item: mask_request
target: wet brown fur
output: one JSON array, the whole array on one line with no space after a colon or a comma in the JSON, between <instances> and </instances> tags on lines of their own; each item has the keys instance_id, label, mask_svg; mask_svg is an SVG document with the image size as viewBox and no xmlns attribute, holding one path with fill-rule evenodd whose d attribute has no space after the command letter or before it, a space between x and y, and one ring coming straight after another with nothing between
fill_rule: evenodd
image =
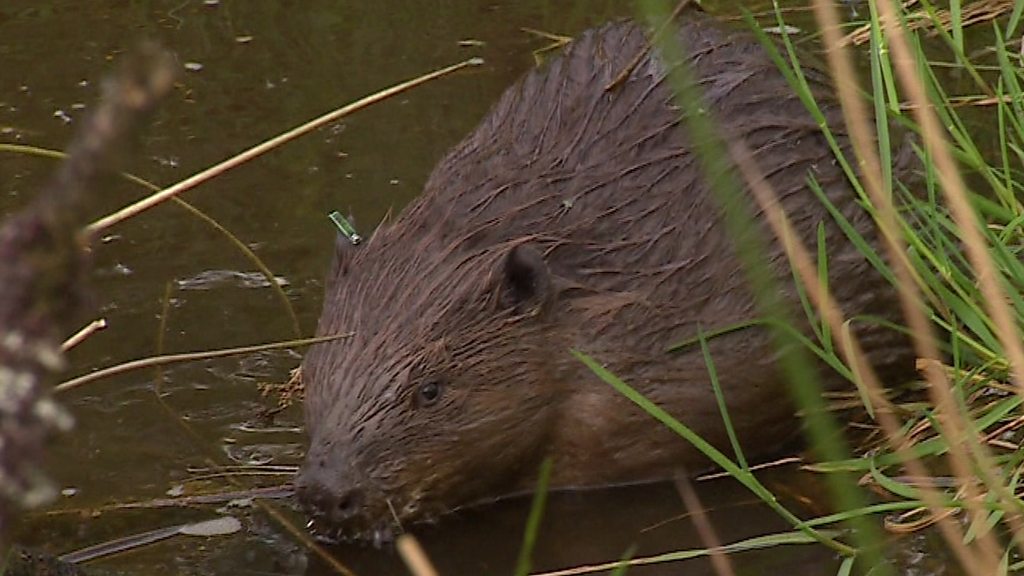
<instances>
[{"instance_id":1,"label":"wet brown fur","mask_svg":"<svg viewBox=\"0 0 1024 576\"><path fill-rule=\"evenodd\" d=\"M339 245L318 334L355 331L354 339L316 346L305 359L307 421L311 444L299 481L299 494L322 528L338 536L377 538L388 535L394 522L427 518L477 500L530 489L541 458L554 456L554 487L593 486L666 478L679 463L695 469L706 463L694 449L630 404L569 355L570 348L585 351L720 448L728 445L704 361L696 346L667 355L671 343L758 316L744 275L680 118L660 60L649 54L613 92L603 90L648 45L643 30L632 23L616 23L583 34L557 59L510 88L480 126L438 164L419 199L363 246ZM849 317L872 316L900 320L892 290L853 247L805 183L811 174L859 232L874 242L873 222L860 207L816 124L756 41L695 12L681 20L681 34L713 120L727 137L744 139L804 241L814 247L818 223L825 223L831 289ZM748 456L775 452L798 428L767 330L750 328L712 339L710 345L732 418ZM912 367L909 347L896 333L860 322L857 330L874 364L890 379L907 375ZM826 79L811 72L809 82L845 148L838 109ZM784 299L797 301L788 264L778 244L770 243L764 255L785 288ZM435 405L424 406L418 391L425 382L438 382L443 392ZM826 388L847 385L836 373L822 373Z\"/></svg>"}]
</instances>

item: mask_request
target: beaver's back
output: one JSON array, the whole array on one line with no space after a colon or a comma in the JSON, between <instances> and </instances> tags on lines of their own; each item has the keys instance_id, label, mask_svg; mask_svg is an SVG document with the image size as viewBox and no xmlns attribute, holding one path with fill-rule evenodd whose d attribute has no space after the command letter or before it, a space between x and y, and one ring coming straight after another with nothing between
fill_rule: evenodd
<instances>
[{"instance_id":1,"label":"beaver's back","mask_svg":"<svg viewBox=\"0 0 1024 576\"><path fill-rule=\"evenodd\" d=\"M745 321L756 315L748 285L700 158L687 138L687 127L666 76L666 66L649 50L622 85L605 90L650 45L643 29L633 23L614 23L585 33L545 69L534 71L505 95L475 132L445 157L432 174L422 197L400 217L394 231L445 253L470 251L528 237L542 249L551 272L579 295L627 294L629 303L642 302L651 317L636 317L617 295L619 309L607 330L620 330L631 344L661 350L667 343L692 336L697 322L707 329ZM698 12L679 22L691 75L698 80L710 118L724 139L743 139L807 247L815 248L818 222L824 223L831 287L848 316L876 316L896 321L901 317L890 289L840 229L807 184L812 176L856 231L877 247L872 219L862 208L814 119L762 48L744 32L729 32ZM812 70L804 70L810 88L844 151L852 159L839 109L826 78ZM878 357L896 351L891 358L876 358L876 365L907 364L902 339L890 331L869 331L865 348ZM787 260L777 242L761 246L791 295ZM756 221L761 213L750 201L751 214ZM761 239L772 239L765 225Z\"/></svg>"}]
</instances>

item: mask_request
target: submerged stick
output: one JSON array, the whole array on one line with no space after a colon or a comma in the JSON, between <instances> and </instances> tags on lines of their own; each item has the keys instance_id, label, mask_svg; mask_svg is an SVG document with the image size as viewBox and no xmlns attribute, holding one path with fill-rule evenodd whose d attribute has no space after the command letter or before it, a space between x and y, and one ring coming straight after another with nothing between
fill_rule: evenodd
<instances>
[{"instance_id":1,"label":"submerged stick","mask_svg":"<svg viewBox=\"0 0 1024 576\"><path fill-rule=\"evenodd\" d=\"M156 543L179 535L211 537L232 534L241 530L240 522L232 516L222 516L214 519L175 525L151 530L141 533L119 538L91 546L61 555L58 559L63 562L78 564L121 553Z\"/></svg>"}]
</instances>

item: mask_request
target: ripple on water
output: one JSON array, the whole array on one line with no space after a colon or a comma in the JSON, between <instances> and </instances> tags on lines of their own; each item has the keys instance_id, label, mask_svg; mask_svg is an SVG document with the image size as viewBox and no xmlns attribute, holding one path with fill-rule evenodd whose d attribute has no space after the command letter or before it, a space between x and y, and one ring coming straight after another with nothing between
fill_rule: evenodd
<instances>
[{"instance_id":1,"label":"ripple on water","mask_svg":"<svg viewBox=\"0 0 1024 576\"><path fill-rule=\"evenodd\" d=\"M261 272L244 272L232 270L206 270L187 278L175 280L177 288L181 290L207 290L227 288L240 288L245 289L266 288L271 286L270 282ZM274 282L279 286L287 286L291 283L285 278L276 275Z\"/></svg>"}]
</instances>

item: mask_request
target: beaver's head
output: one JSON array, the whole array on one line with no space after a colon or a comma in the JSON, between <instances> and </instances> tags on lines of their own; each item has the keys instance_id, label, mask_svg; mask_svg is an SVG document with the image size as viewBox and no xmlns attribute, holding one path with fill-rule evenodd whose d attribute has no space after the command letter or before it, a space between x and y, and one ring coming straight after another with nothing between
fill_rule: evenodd
<instances>
[{"instance_id":1,"label":"beaver's head","mask_svg":"<svg viewBox=\"0 0 1024 576\"><path fill-rule=\"evenodd\" d=\"M354 246L340 239L318 330L320 334L352 333L352 337L313 347L303 363L306 421L311 444L297 481L297 492L319 534L331 538L387 540L402 523L425 520L477 500L518 490L534 477L556 402L546 380L553 288L542 253L522 241L501 242L472 250L463 242L440 247L436 242L411 242L401 220L364 245Z\"/></svg>"}]
</instances>

